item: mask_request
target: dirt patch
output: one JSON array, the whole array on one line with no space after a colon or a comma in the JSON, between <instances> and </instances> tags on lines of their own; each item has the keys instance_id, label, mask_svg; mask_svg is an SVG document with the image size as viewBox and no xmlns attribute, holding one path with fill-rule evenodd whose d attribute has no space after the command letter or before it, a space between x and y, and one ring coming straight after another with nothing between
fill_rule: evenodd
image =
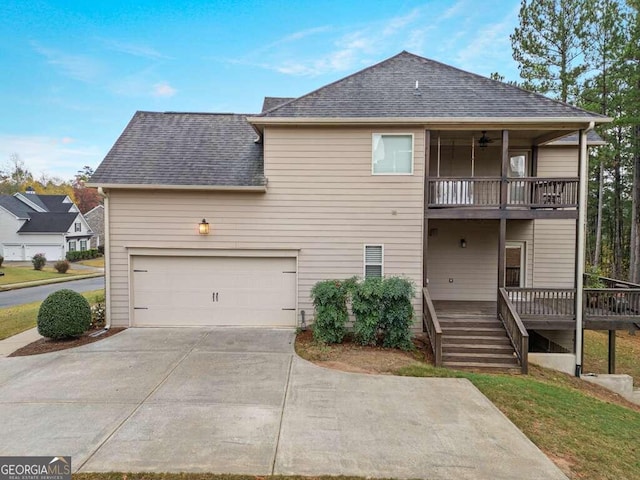
<instances>
[{"instance_id":1,"label":"dirt patch","mask_svg":"<svg viewBox=\"0 0 640 480\"><path fill-rule=\"evenodd\" d=\"M311 330L299 333L296 337L295 349L298 355L318 365L333 369L355 373L376 374L382 374L393 375L399 368L418 363L431 362L430 351L427 347L425 338L418 337L414 338L415 350L409 352L397 349L390 349L372 346L363 346L353 342L349 336L344 343L329 346L316 343L313 338Z\"/></svg>"},{"instance_id":2,"label":"dirt patch","mask_svg":"<svg viewBox=\"0 0 640 480\"><path fill-rule=\"evenodd\" d=\"M82 336L68 339L55 340L43 338L29 344L13 352L9 357L25 356L34 355L58 351L80 346L99 341L114 335L126 329L119 326L115 328L111 328L105 333L96 337L91 337L90 335L102 329L93 329L85 332Z\"/></svg>"}]
</instances>

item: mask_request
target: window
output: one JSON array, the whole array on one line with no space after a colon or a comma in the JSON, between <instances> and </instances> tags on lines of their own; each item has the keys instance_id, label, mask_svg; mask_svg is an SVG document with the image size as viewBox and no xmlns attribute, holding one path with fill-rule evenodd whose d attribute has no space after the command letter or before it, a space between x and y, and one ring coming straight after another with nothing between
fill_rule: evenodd
<instances>
[{"instance_id":1,"label":"window","mask_svg":"<svg viewBox=\"0 0 640 480\"><path fill-rule=\"evenodd\" d=\"M69 241L69 251L76 251L76 242L74 241Z\"/></svg>"},{"instance_id":2,"label":"window","mask_svg":"<svg viewBox=\"0 0 640 480\"><path fill-rule=\"evenodd\" d=\"M87 241L85 240L80 240L80 251L86 251L87 249Z\"/></svg>"},{"instance_id":3,"label":"window","mask_svg":"<svg viewBox=\"0 0 640 480\"><path fill-rule=\"evenodd\" d=\"M364 250L364 274L365 278L379 278L383 277L383 245L365 245Z\"/></svg>"},{"instance_id":4,"label":"window","mask_svg":"<svg viewBox=\"0 0 640 480\"><path fill-rule=\"evenodd\" d=\"M375 175L413 175L413 134L373 134L372 139L372 173Z\"/></svg>"},{"instance_id":5,"label":"window","mask_svg":"<svg viewBox=\"0 0 640 480\"><path fill-rule=\"evenodd\" d=\"M82 226L81 222L76 222L75 225L75 232L81 232L82 230Z\"/></svg>"}]
</instances>

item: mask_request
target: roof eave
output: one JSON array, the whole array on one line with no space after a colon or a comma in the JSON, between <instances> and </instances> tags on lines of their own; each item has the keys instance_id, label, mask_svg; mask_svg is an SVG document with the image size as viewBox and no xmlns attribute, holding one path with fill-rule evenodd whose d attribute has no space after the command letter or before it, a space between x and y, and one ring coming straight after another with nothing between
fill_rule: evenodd
<instances>
[{"instance_id":1,"label":"roof eave","mask_svg":"<svg viewBox=\"0 0 640 480\"><path fill-rule=\"evenodd\" d=\"M232 186L210 185L178 185L156 184L135 184L113 183L103 183L98 182L94 183L87 183L86 186L91 187L107 189L124 189L147 190L179 190L202 191L226 191L249 192L258 192L262 193L267 191L267 186Z\"/></svg>"},{"instance_id":2,"label":"roof eave","mask_svg":"<svg viewBox=\"0 0 640 480\"><path fill-rule=\"evenodd\" d=\"M391 124L414 125L427 125L442 128L478 126L489 128L493 126L498 127L532 128L537 126L547 128L551 126L566 129L579 129L586 126L590 123L608 123L614 120L608 117L595 116L573 117L268 117L248 116L247 121L254 126L280 125L324 125L328 126L347 125L387 125Z\"/></svg>"}]
</instances>

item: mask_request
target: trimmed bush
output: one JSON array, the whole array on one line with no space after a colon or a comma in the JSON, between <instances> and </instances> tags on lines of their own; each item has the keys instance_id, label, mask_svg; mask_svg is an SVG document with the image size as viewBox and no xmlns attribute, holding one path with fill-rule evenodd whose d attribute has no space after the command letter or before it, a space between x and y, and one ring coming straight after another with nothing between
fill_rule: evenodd
<instances>
[{"instance_id":1,"label":"trimmed bush","mask_svg":"<svg viewBox=\"0 0 640 480\"><path fill-rule=\"evenodd\" d=\"M2 256L0 256L0 267L1 267L4 260L4 257Z\"/></svg>"},{"instance_id":2,"label":"trimmed bush","mask_svg":"<svg viewBox=\"0 0 640 480\"><path fill-rule=\"evenodd\" d=\"M36 253L32 258L32 263L35 270L42 270L45 265L46 265L46 260L47 262L45 255L42 253Z\"/></svg>"},{"instance_id":3,"label":"trimmed bush","mask_svg":"<svg viewBox=\"0 0 640 480\"><path fill-rule=\"evenodd\" d=\"M104 255L104 245L99 245L97 248L97 250L99 254L100 255Z\"/></svg>"},{"instance_id":4,"label":"trimmed bush","mask_svg":"<svg viewBox=\"0 0 640 480\"><path fill-rule=\"evenodd\" d=\"M89 259L96 258L100 255L98 249L88 249L90 250L78 251L70 251L66 253L66 260L72 262Z\"/></svg>"},{"instance_id":5,"label":"trimmed bush","mask_svg":"<svg viewBox=\"0 0 640 480\"><path fill-rule=\"evenodd\" d=\"M53 339L59 339L71 337L76 337L87 331L90 326L92 317L91 313L91 309L86 299L78 293L67 289L62 289L51 294L42 302L38 314L37 323L38 331L42 336Z\"/></svg>"},{"instance_id":6,"label":"trimmed bush","mask_svg":"<svg viewBox=\"0 0 640 480\"><path fill-rule=\"evenodd\" d=\"M314 340L324 343L340 343L343 339L346 332L346 324L348 320L348 316L347 301L350 290L355 286L355 278L347 280L329 280L317 282L312 289L311 294L315 309L315 320L313 328Z\"/></svg>"},{"instance_id":7,"label":"trimmed bush","mask_svg":"<svg viewBox=\"0 0 640 480\"><path fill-rule=\"evenodd\" d=\"M57 261L54 265L55 270L59 273L64 274L67 272L70 267L69 261L65 260L59 260L61 261Z\"/></svg>"},{"instance_id":8,"label":"trimmed bush","mask_svg":"<svg viewBox=\"0 0 640 480\"><path fill-rule=\"evenodd\" d=\"M352 294L352 311L355 316L354 329L354 337L355 341L363 345L376 345L380 331L380 322L383 311L383 304L384 282L382 278L367 278L356 286Z\"/></svg>"},{"instance_id":9,"label":"trimmed bush","mask_svg":"<svg viewBox=\"0 0 640 480\"><path fill-rule=\"evenodd\" d=\"M389 348L399 348L405 350L409 350L413 348L410 328L413 320L414 310L411 302L416 292L414 283L406 278L394 277L384 279L382 296L383 310L381 318L380 327L383 332L383 346Z\"/></svg>"}]
</instances>

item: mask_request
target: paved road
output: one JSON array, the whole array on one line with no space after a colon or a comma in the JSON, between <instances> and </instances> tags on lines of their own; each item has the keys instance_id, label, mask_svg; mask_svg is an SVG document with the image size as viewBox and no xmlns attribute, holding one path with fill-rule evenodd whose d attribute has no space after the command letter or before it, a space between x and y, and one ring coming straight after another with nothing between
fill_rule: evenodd
<instances>
[{"instance_id":1,"label":"paved road","mask_svg":"<svg viewBox=\"0 0 640 480\"><path fill-rule=\"evenodd\" d=\"M71 289L78 292L84 292L104 288L104 277L96 277L92 278L60 283L39 286L20 289L10 291L0 292L0 308L43 300L52 292L63 289Z\"/></svg>"}]
</instances>

